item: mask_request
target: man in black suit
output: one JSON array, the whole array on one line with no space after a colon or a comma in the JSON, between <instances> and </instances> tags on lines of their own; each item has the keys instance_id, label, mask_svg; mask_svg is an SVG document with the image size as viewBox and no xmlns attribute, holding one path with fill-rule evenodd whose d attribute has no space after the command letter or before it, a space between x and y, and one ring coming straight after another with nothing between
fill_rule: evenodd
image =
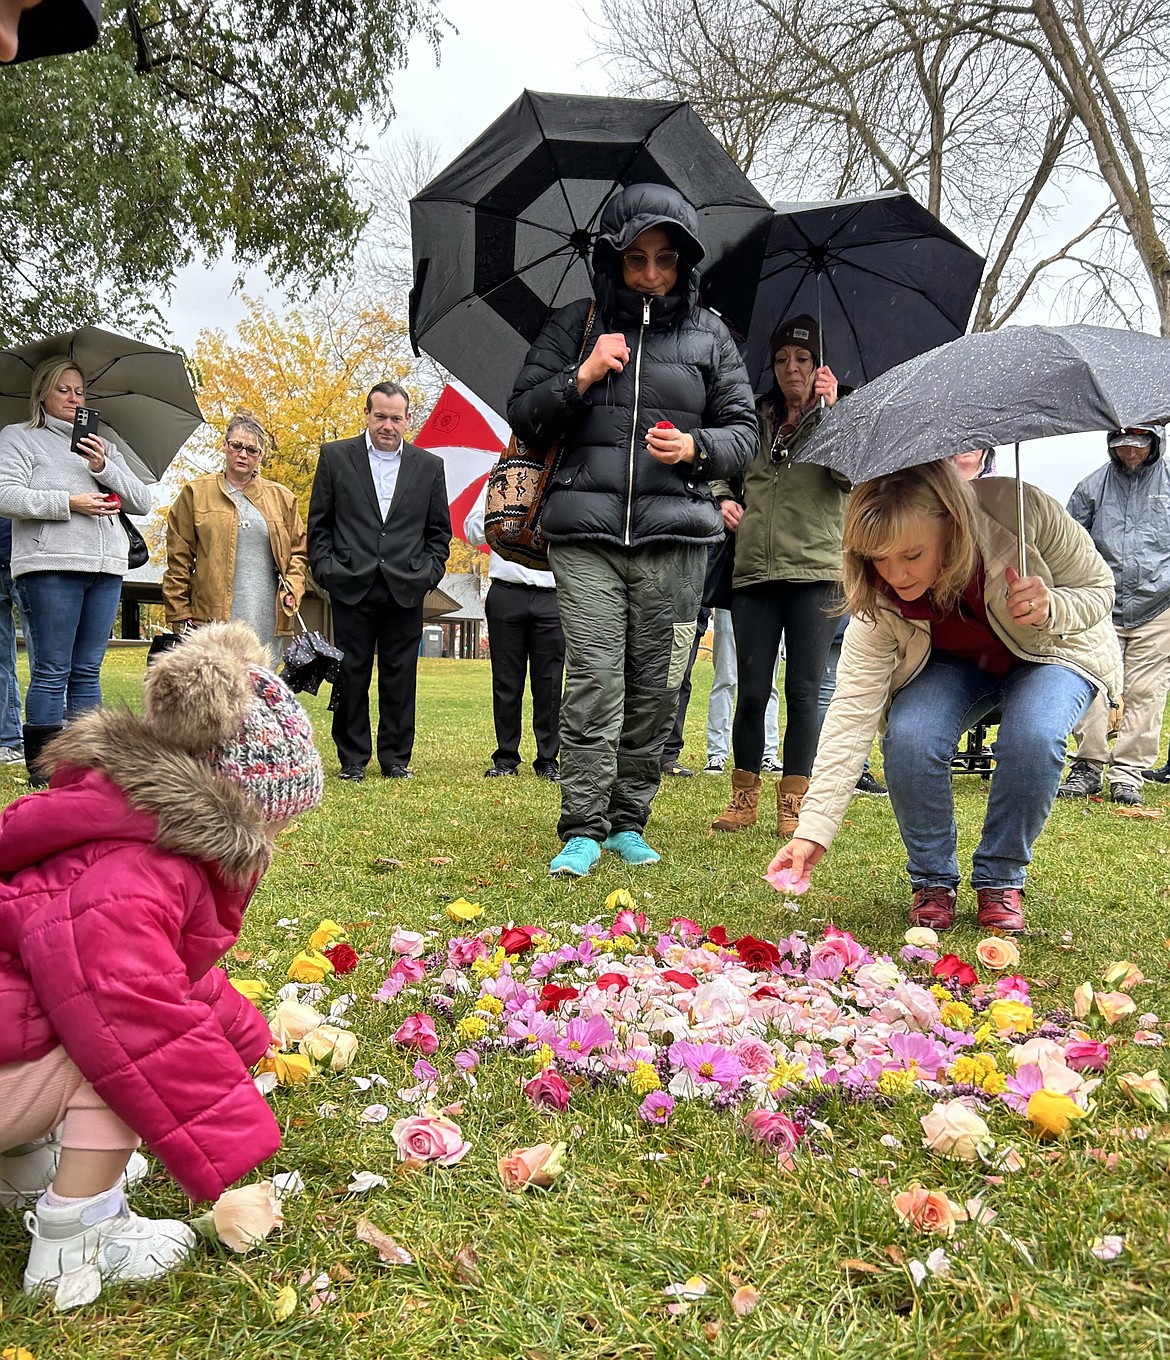
<instances>
[{"instance_id":1,"label":"man in black suit","mask_svg":"<svg viewBox=\"0 0 1170 1360\"><path fill-rule=\"evenodd\" d=\"M311 495L308 519L308 557L314 576L331 598L335 642L343 652L332 731L343 779L361 781L372 753L368 695L375 652L378 660L378 712L377 755L384 777L407 778L414 737L417 665L425 594L442 580L450 546L451 529L443 461L437 456L403 440L409 416L409 396L397 383L378 383L367 396L365 434L322 446Z\"/></svg>"}]
</instances>

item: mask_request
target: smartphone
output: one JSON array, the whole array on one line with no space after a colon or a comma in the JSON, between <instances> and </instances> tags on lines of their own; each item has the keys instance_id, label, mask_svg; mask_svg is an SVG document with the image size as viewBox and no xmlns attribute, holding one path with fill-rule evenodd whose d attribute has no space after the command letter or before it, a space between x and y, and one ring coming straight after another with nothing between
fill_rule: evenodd
<instances>
[{"instance_id":1,"label":"smartphone","mask_svg":"<svg viewBox=\"0 0 1170 1360\"><path fill-rule=\"evenodd\" d=\"M79 441L83 438L90 435L96 435L98 431L100 416L98 409L84 406L76 409L74 414L72 435L70 447L73 452L82 452L79 448Z\"/></svg>"}]
</instances>

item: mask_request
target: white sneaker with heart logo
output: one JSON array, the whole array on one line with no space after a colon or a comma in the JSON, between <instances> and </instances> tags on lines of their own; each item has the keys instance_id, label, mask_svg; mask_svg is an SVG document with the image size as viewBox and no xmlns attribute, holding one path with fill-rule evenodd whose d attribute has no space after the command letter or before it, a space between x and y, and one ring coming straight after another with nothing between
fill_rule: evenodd
<instances>
[{"instance_id":1,"label":"white sneaker with heart logo","mask_svg":"<svg viewBox=\"0 0 1170 1360\"><path fill-rule=\"evenodd\" d=\"M54 1132L42 1139L0 1153L0 1209L12 1211L33 1206L55 1176L61 1149L58 1132ZM124 1187L132 1186L144 1178L149 1168L146 1158L140 1152L133 1152L124 1173Z\"/></svg>"},{"instance_id":2,"label":"white sneaker with heart logo","mask_svg":"<svg viewBox=\"0 0 1170 1360\"><path fill-rule=\"evenodd\" d=\"M25 1224L33 1239L24 1278L25 1293L58 1292L64 1278L96 1273L100 1283L138 1281L155 1279L178 1267L196 1243L191 1227L177 1220L148 1220L129 1211L120 1185L102 1194L61 1207L47 1205L43 1199L25 1217ZM91 1301L97 1293L90 1290L90 1297L76 1302Z\"/></svg>"}]
</instances>

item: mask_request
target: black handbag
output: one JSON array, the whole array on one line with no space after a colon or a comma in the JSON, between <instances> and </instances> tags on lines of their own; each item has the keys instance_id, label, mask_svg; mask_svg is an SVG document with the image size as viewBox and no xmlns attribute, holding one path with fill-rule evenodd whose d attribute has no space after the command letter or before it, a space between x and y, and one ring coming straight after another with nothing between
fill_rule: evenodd
<instances>
[{"instance_id":1,"label":"black handbag","mask_svg":"<svg viewBox=\"0 0 1170 1360\"><path fill-rule=\"evenodd\" d=\"M701 602L704 607L715 609L729 609L731 605L732 585L735 557L735 534L725 529L723 539L718 543L710 546Z\"/></svg>"},{"instance_id":2,"label":"black handbag","mask_svg":"<svg viewBox=\"0 0 1170 1360\"><path fill-rule=\"evenodd\" d=\"M119 508L118 519L128 539L128 563L127 570L133 570L148 564L150 555L148 546L143 536L126 513ZM109 488L99 483L99 487L106 495L115 494Z\"/></svg>"}]
</instances>

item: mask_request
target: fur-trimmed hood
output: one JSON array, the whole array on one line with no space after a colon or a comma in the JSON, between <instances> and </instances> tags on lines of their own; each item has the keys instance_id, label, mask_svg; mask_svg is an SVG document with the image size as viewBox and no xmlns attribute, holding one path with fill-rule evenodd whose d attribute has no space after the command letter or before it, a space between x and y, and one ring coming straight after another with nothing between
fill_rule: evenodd
<instances>
[{"instance_id":1,"label":"fur-trimmed hood","mask_svg":"<svg viewBox=\"0 0 1170 1360\"><path fill-rule=\"evenodd\" d=\"M249 885L267 866L271 851L261 811L238 786L216 776L207 763L160 736L129 710L95 710L76 720L45 749L42 760L53 771L52 786L58 796L35 795L21 800L9 810L8 833L0 844L0 873L8 874L96 838L148 839L163 849L217 868L232 886ZM91 799L84 775L95 770L113 783L133 810L146 814L154 824L139 824L109 808L109 800ZM70 811L61 802L72 795L77 805ZM96 825L93 819L104 815L105 825Z\"/></svg>"}]
</instances>

